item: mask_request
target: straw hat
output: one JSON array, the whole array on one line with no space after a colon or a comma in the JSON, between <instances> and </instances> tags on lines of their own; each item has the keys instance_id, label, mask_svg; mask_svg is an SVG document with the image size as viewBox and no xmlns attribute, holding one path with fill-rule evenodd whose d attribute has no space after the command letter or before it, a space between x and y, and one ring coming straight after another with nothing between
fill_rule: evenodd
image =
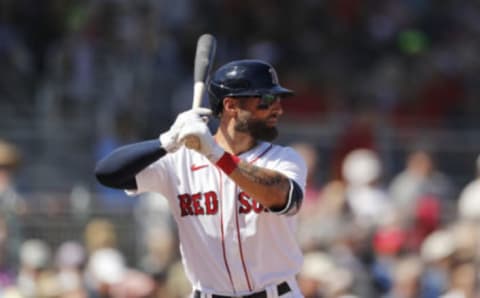
<instances>
[{"instance_id":1,"label":"straw hat","mask_svg":"<svg viewBox=\"0 0 480 298\"><path fill-rule=\"evenodd\" d=\"M454 238L449 231L445 230L436 230L427 236L421 246L421 255L422 259L429 262L436 261L443 259L453 254L455 250Z\"/></svg>"}]
</instances>

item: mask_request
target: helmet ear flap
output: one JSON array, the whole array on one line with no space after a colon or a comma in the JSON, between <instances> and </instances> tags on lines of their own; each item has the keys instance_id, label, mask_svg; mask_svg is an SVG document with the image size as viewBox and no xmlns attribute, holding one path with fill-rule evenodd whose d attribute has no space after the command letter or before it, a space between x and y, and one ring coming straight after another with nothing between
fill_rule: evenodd
<instances>
[{"instance_id":1,"label":"helmet ear flap","mask_svg":"<svg viewBox=\"0 0 480 298\"><path fill-rule=\"evenodd\" d=\"M214 116L218 117L222 110L223 106L223 89L219 86L212 82L211 81L208 87L208 98L209 96L210 107L212 111Z\"/></svg>"}]
</instances>

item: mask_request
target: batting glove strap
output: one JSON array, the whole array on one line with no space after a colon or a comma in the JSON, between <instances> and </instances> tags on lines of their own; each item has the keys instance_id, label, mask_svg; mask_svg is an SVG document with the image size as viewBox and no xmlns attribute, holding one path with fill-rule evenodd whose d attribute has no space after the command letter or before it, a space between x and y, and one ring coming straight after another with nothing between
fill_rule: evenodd
<instances>
[{"instance_id":1,"label":"batting glove strap","mask_svg":"<svg viewBox=\"0 0 480 298\"><path fill-rule=\"evenodd\" d=\"M218 160L215 164L224 172L228 175L230 175L238 166L239 161L240 163L240 158L227 152L224 152L224 154Z\"/></svg>"}]
</instances>

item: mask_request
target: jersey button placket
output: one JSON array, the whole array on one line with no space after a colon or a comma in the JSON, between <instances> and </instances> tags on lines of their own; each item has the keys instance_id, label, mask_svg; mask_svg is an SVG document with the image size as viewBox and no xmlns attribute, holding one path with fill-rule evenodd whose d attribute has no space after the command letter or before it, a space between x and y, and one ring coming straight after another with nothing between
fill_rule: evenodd
<instances>
[{"instance_id":1,"label":"jersey button placket","mask_svg":"<svg viewBox=\"0 0 480 298\"><path fill-rule=\"evenodd\" d=\"M244 291L248 289L245 279L244 272L239 249L239 245L238 240L240 236L238 234L240 230L237 226L238 206L237 200L238 194L238 188L233 184L228 183L229 187L224 189L228 192L226 194L229 200L228 205L229 208L226 211L228 215L228 220L227 231L225 231L226 239L225 238L226 243L228 259L232 275L235 285L237 291Z\"/></svg>"}]
</instances>

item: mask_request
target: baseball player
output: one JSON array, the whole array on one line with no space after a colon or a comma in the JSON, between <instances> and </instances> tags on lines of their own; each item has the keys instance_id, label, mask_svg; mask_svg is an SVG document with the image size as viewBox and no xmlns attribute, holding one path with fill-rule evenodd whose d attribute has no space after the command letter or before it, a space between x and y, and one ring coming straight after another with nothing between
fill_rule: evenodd
<instances>
[{"instance_id":1,"label":"baseball player","mask_svg":"<svg viewBox=\"0 0 480 298\"><path fill-rule=\"evenodd\" d=\"M295 237L296 215L302 203L306 177L305 161L292 149L270 143L277 135L277 122L282 113L281 99L293 95L292 91L280 86L276 72L272 66L260 60L237 60L220 67L213 75L208 84L209 97L211 109L199 108L180 113L170 129L160 135L159 139L141 142L119 148L98 163L95 171L97 179L106 186L128 190L134 193L159 192L167 198L178 227L181 253L187 276L193 286L192 298L247 297L251 298L302 297L295 278L301 267L303 258ZM211 134L205 120L211 114L219 118L219 127L215 134ZM195 150L183 147L186 137L197 137L201 147Z\"/></svg>"}]
</instances>

